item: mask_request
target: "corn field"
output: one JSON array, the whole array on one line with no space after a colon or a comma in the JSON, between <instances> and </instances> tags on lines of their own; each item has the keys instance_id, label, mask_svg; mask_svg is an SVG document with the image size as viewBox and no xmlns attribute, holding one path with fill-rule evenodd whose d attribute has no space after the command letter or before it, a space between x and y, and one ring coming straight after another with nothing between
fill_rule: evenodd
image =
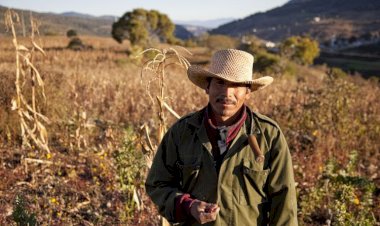
<instances>
[{"instance_id":1,"label":"corn field","mask_svg":"<svg viewBox=\"0 0 380 226\"><path fill-rule=\"evenodd\" d=\"M49 36L39 37L37 23L30 37L17 37L13 30L18 29L17 16L10 13L7 16L9 35L0 39L0 225L25 225L29 224L50 225L160 225L161 220L154 205L145 194L143 183L154 152L167 127L174 123L179 117L202 108L209 101L204 91L197 88L187 79L186 69L189 64L211 56L211 50L204 46L185 48L161 44L146 51L127 51L133 48L127 43L119 44L110 38L80 36L81 40L93 48L76 51L66 48L70 38L59 36ZM380 87L378 79L364 79L359 76L336 77L327 66L315 66L311 67L296 65L294 73L271 74L275 79L275 83L263 90L255 92L248 104L251 109L267 115L276 120L284 131L292 154L297 186L300 225L360 225L380 225L380 177L378 173L380 161Z\"/></svg>"}]
</instances>

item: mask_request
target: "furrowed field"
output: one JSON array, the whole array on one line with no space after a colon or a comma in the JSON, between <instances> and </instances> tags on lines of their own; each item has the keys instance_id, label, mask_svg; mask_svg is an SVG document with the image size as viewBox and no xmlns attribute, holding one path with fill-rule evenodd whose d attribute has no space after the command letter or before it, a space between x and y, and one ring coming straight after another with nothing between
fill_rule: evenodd
<instances>
[{"instance_id":1,"label":"furrowed field","mask_svg":"<svg viewBox=\"0 0 380 226\"><path fill-rule=\"evenodd\" d=\"M40 38L46 57L36 51L32 59L44 82L46 102L41 92L36 93L37 109L49 119L49 123L44 123L49 141L50 153L38 147L32 142L30 147L23 145L20 128L20 118L16 110L12 110L12 101L16 96L16 52L10 37L0 37L0 225L14 225L18 222L31 222L35 220L42 225L159 225L160 220L154 206L145 195L143 185L152 154L146 133L148 129L153 146L157 145L158 114L159 110L156 98L160 88L150 71L141 74L143 63L155 56L149 53L142 57L136 57L137 50L128 55L129 44L120 45L110 38L81 37L82 41L94 48L75 52L66 48L69 38L53 36ZM287 138L292 154L297 186L300 225L380 225L380 178L378 167L380 163L380 88L378 79L364 79L359 76L348 76L324 66L314 67L301 66L292 62L282 61L291 65L291 69L271 74L276 80L270 87L254 93L248 105L254 110L269 116L279 123ZM170 64L165 70L164 101L181 116L201 108L207 103L207 95L187 80L186 69ZM211 56L212 51L206 47L189 47L192 57L180 48L173 47L192 62L202 62ZM21 85L26 100L30 103L32 95L31 78L26 77ZM170 126L177 119L164 108L166 124ZM31 49L30 39L19 38L18 42ZM156 48L171 48L163 45Z\"/></svg>"}]
</instances>

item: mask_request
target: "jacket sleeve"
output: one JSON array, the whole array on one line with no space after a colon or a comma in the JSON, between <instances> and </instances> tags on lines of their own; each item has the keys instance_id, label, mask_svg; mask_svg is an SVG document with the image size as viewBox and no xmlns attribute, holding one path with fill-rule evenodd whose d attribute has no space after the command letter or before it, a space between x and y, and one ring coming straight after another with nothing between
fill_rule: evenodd
<instances>
[{"instance_id":1,"label":"jacket sleeve","mask_svg":"<svg viewBox=\"0 0 380 226\"><path fill-rule=\"evenodd\" d=\"M171 129L165 135L157 151L153 160L152 165L147 177L145 184L146 191L152 200L157 206L160 213L163 216L170 222L175 222L175 198L178 196L183 194L179 189L179 185L178 170L176 170L177 153L176 150L177 146L175 143L174 137L175 135Z\"/></svg>"},{"instance_id":2,"label":"jacket sleeve","mask_svg":"<svg viewBox=\"0 0 380 226\"><path fill-rule=\"evenodd\" d=\"M270 165L271 171L268 178L268 192L270 203L270 225L274 225L278 226L282 225L291 226L298 226L297 215L297 202L295 185L292 162L290 152L284 136L280 129L278 129L272 142L271 149Z\"/></svg>"}]
</instances>

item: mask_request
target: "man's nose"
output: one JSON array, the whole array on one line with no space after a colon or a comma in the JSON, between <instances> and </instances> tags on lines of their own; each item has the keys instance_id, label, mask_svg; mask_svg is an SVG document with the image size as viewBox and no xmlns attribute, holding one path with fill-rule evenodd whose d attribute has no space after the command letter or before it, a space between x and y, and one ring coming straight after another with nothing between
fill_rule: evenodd
<instances>
[{"instance_id":1,"label":"man's nose","mask_svg":"<svg viewBox=\"0 0 380 226\"><path fill-rule=\"evenodd\" d=\"M226 85L224 85L221 89L222 93L228 97L229 96L233 94L234 93L234 89L236 88Z\"/></svg>"}]
</instances>

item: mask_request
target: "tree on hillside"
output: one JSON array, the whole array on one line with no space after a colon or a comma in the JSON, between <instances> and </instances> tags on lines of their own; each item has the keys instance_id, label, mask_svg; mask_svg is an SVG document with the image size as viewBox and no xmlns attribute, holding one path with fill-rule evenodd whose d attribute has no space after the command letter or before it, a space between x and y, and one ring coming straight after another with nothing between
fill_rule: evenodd
<instances>
[{"instance_id":1,"label":"tree on hillside","mask_svg":"<svg viewBox=\"0 0 380 226\"><path fill-rule=\"evenodd\" d=\"M282 42L280 46L280 50L281 54L299 63L307 65L312 64L315 58L319 56L320 51L318 42L308 37L293 36L289 38Z\"/></svg>"},{"instance_id":2,"label":"tree on hillside","mask_svg":"<svg viewBox=\"0 0 380 226\"><path fill-rule=\"evenodd\" d=\"M76 37L77 35L77 34L76 30L72 29L71 29L66 32L66 36L69 38Z\"/></svg>"},{"instance_id":3,"label":"tree on hillside","mask_svg":"<svg viewBox=\"0 0 380 226\"><path fill-rule=\"evenodd\" d=\"M238 47L238 49L243 50L250 53L254 56L254 65L253 65L255 72L263 73L268 74L278 73L282 73L282 69L280 65L280 57L276 55L270 53L261 45L260 44L256 37L249 37L246 39L246 43L241 43Z\"/></svg>"},{"instance_id":4,"label":"tree on hillside","mask_svg":"<svg viewBox=\"0 0 380 226\"><path fill-rule=\"evenodd\" d=\"M221 35L210 35L207 40L207 46L214 50L225 49L232 48L236 48L237 42L235 39L229 36Z\"/></svg>"},{"instance_id":5,"label":"tree on hillside","mask_svg":"<svg viewBox=\"0 0 380 226\"><path fill-rule=\"evenodd\" d=\"M130 40L131 44L136 45L145 45L153 41L167 42L172 43L175 39L173 34L175 26L172 22L167 15L160 13L159 11L153 10L148 11L143 9L136 9L131 12L125 13L117 22L113 23L112 28L112 36L117 42L122 43L126 39Z\"/></svg>"}]
</instances>

